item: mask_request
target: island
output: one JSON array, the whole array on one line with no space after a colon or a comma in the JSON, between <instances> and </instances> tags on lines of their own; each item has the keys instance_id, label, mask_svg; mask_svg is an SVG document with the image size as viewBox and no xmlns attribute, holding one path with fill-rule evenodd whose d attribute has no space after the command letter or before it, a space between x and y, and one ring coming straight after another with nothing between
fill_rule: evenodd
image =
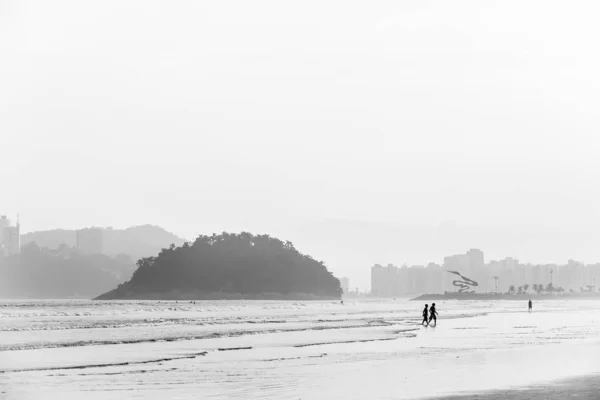
<instances>
[{"instance_id":1,"label":"island","mask_svg":"<svg viewBox=\"0 0 600 400\"><path fill-rule=\"evenodd\" d=\"M342 294L339 280L328 271L324 263L298 251L290 241L285 242L267 235L255 235L245 232L239 234L223 232L209 236L201 235L193 243L187 242L178 247L173 245L160 251L157 256L142 258L137 261L137 268L129 281L121 284L116 288L95 298L95 300L112 300L125 299L148 300L203 300L228 299L311 300L340 299Z\"/></svg>"}]
</instances>

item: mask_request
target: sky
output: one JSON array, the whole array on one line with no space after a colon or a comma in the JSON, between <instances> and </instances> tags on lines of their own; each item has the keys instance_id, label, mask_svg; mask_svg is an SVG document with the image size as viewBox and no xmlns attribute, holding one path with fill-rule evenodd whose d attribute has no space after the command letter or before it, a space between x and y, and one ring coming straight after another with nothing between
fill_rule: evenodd
<instances>
[{"instance_id":1,"label":"sky","mask_svg":"<svg viewBox=\"0 0 600 400\"><path fill-rule=\"evenodd\" d=\"M0 214L20 215L23 231L94 226L159 225L185 238L227 230L274 234L325 261L338 277L346 275L360 287L368 287L369 267L374 263L441 264L443 256L480 246L488 259L515 256L526 262L564 262L569 258L600 262L600 186L595 183L600 169L600 54L597 50L599 3L592 1L343 1L206 1L106 0L101 2L0 0Z\"/></svg>"}]
</instances>

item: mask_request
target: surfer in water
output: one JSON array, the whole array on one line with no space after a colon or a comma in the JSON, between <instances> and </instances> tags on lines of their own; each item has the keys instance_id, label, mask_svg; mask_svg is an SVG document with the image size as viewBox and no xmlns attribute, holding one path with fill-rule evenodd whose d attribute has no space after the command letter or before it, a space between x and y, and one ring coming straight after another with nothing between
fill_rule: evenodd
<instances>
[{"instance_id":1,"label":"surfer in water","mask_svg":"<svg viewBox=\"0 0 600 400\"><path fill-rule=\"evenodd\" d=\"M528 303L528 308L529 312L532 312L532 303L531 298Z\"/></svg>"},{"instance_id":2,"label":"surfer in water","mask_svg":"<svg viewBox=\"0 0 600 400\"><path fill-rule=\"evenodd\" d=\"M432 305L429 310L430 315L428 325L430 324L432 320L435 322L434 328L436 325L437 327L437 314L438 314L435 308L435 303L432 303Z\"/></svg>"},{"instance_id":3,"label":"surfer in water","mask_svg":"<svg viewBox=\"0 0 600 400\"><path fill-rule=\"evenodd\" d=\"M428 304L426 304L422 314L423 318L422 325L428 326Z\"/></svg>"}]
</instances>

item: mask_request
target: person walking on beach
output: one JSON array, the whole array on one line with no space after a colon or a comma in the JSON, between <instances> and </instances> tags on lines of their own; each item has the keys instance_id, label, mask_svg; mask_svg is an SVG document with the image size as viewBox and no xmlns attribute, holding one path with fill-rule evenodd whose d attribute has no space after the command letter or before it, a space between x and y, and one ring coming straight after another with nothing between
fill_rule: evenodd
<instances>
[{"instance_id":1,"label":"person walking on beach","mask_svg":"<svg viewBox=\"0 0 600 400\"><path fill-rule=\"evenodd\" d=\"M529 312L532 312L532 303L531 298L528 303L528 308Z\"/></svg>"},{"instance_id":2,"label":"person walking on beach","mask_svg":"<svg viewBox=\"0 0 600 400\"><path fill-rule=\"evenodd\" d=\"M423 318L422 325L428 326L428 304L426 304L424 309L423 312Z\"/></svg>"},{"instance_id":3,"label":"person walking on beach","mask_svg":"<svg viewBox=\"0 0 600 400\"><path fill-rule=\"evenodd\" d=\"M430 316L428 324L429 325L433 319L434 323L435 321L435 325L433 326L437 326L437 314L438 314L435 308L435 303L432 303L432 305L429 310Z\"/></svg>"}]
</instances>

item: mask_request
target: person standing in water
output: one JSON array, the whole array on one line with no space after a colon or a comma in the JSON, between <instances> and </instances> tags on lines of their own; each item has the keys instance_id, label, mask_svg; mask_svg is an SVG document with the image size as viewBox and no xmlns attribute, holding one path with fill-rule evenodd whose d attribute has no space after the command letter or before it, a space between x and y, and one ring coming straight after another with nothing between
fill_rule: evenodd
<instances>
[{"instance_id":1,"label":"person standing in water","mask_svg":"<svg viewBox=\"0 0 600 400\"><path fill-rule=\"evenodd\" d=\"M423 319L422 324L423 325L427 326L428 324L428 304L426 304L422 314L423 315Z\"/></svg>"},{"instance_id":2,"label":"person standing in water","mask_svg":"<svg viewBox=\"0 0 600 400\"><path fill-rule=\"evenodd\" d=\"M532 312L532 303L531 298L528 303L528 306L529 312Z\"/></svg>"},{"instance_id":3,"label":"person standing in water","mask_svg":"<svg viewBox=\"0 0 600 400\"><path fill-rule=\"evenodd\" d=\"M437 314L438 314L435 308L435 303L432 303L432 305L429 310L430 316L428 324L430 324L432 320L436 323L435 324L434 326L437 326Z\"/></svg>"}]
</instances>

